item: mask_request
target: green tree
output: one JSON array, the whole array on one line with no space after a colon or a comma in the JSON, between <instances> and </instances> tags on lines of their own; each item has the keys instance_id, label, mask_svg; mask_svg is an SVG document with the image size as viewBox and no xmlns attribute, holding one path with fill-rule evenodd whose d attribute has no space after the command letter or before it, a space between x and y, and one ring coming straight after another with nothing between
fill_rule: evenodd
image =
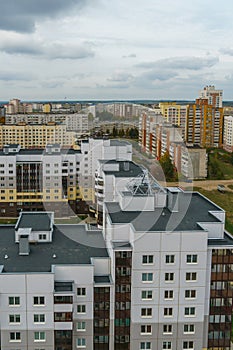
<instances>
[{"instance_id":1,"label":"green tree","mask_svg":"<svg viewBox=\"0 0 233 350\"><path fill-rule=\"evenodd\" d=\"M114 125L112 132L113 137L117 137L118 135L118 131L116 127Z\"/></svg>"},{"instance_id":2,"label":"green tree","mask_svg":"<svg viewBox=\"0 0 233 350\"><path fill-rule=\"evenodd\" d=\"M164 173L165 177L167 181L173 181L177 180L177 174L176 169L173 164L172 162L168 151L166 151L164 155L161 157L160 161L159 161Z\"/></svg>"}]
</instances>

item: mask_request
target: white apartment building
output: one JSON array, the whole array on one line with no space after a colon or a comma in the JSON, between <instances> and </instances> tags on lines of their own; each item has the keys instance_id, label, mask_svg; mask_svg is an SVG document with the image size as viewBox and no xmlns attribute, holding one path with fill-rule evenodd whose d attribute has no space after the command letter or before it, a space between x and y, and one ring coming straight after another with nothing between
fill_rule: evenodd
<instances>
[{"instance_id":1,"label":"white apartment building","mask_svg":"<svg viewBox=\"0 0 233 350\"><path fill-rule=\"evenodd\" d=\"M148 177L142 176L131 180L119 194L117 202L105 202L104 209L103 232L91 226L75 225L53 225L53 213L21 213L16 226L8 225L0 226L0 258L1 348L8 350L12 349L29 350L39 349L54 350L64 349L113 350L151 350L164 349L194 350L215 349L230 350L231 344L233 264L233 239L224 229L225 213L222 209L198 193L184 192L178 188L159 188L148 181Z\"/></svg>"},{"instance_id":2,"label":"white apartment building","mask_svg":"<svg viewBox=\"0 0 233 350\"><path fill-rule=\"evenodd\" d=\"M233 116L224 116L224 124L223 141L223 147L226 151L231 152L233 151Z\"/></svg>"},{"instance_id":3,"label":"white apartment building","mask_svg":"<svg viewBox=\"0 0 233 350\"><path fill-rule=\"evenodd\" d=\"M218 108L220 108L222 107L223 91L224 90L216 90L214 85L208 85L203 88L204 89L199 91L199 98L204 99L208 99L208 104Z\"/></svg>"}]
</instances>

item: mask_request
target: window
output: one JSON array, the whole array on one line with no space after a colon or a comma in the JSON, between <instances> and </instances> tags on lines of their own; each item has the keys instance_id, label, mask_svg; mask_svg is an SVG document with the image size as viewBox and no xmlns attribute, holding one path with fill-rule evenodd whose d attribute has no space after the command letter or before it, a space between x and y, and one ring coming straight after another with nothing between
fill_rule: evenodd
<instances>
[{"instance_id":1,"label":"window","mask_svg":"<svg viewBox=\"0 0 233 350\"><path fill-rule=\"evenodd\" d=\"M166 255L165 258L165 263L168 264L174 264L175 260L175 255Z\"/></svg>"},{"instance_id":2,"label":"window","mask_svg":"<svg viewBox=\"0 0 233 350\"><path fill-rule=\"evenodd\" d=\"M152 298L152 291L150 290L143 290L141 293L141 298L144 299L151 300Z\"/></svg>"},{"instance_id":3,"label":"window","mask_svg":"<svg viewBox=\"0 0 233 350\"><path fill-rule=\"evenodd\" d=\"M77 330L80 331L85 331L86 329L86 322L82 321L83 322L77 322L76 327L77 325Z\"/></svg>"},{"instance_id":4,"label":"window","mask_svg":"<svg viewBox=\"0 0 233 350\"><path fill-rule=\"evenodd\" d=\"M172 342L168 341L164 341L166 342L163 342L163 349L172 349Z\"/></svg>"},{"instance_id":5,"label":"window","mask_svg":"<svg viewBox=\"0 0 233 350\"><path fill-rule=\"evenodd\" d=\"M45 297L43 296L36 296L32 299L34 300L34 305L45 305Z\"/></svg>"},{"instance_id":6,"label":"window","mask_svg":"<svg viewBox=\"0 0 233 350\"><path fill-rule=\"evenodd\" d=\"M152 308L142 308L141 311L141 317L151 317L152 315Z\"/></svg>"},{"instance_id":7,"label":"window","mask_svg":"<svg viewBox=\"0 0 233 350\"><path fill-rule=\"evenodd\" d=\"M77 338L76 342L77 348L85 348L86 346L86 339L84 338Z\"/></svg>"},{"instance_id":8,"label":"window","mask_svg":"<svg viewBox=\"0 0 233 350\"><path fill-rule=\"evenodd\" d=\"M197 263L197 254L188 254L186 257L186 263L192 264L193 263Z\"/></svg>"},{"instance_id":9,"label":"window","mask_svg":"<svg viewBox=\"0 0 233 350\"><path fill-rule=\"evenodd\" d=\"M140 350L151 350L151 342L141 342L140 345Z\"/></svg>"},{"instance_id":10,"label":"window","mask_svg":"<svg viewBox=\"0 0 233 350\"><path fill-rule=\"evenodd\" d=\"M164 308L164 316L172 316L173 314L173 309L171 308Z\"/></svg>"},{"instance_id":11,"label":"window","mask_svg":"<svg viewBox=\"0 0 233 350\"><path fill-rule=\"evenodd\" d=\"M153 273L142 273L142 281L145 282L152 282L153 280Z\"/></svg>"},{"instance_id":12,"label":"window","mask_svg":"<svg viewBox=\"0 0 233 350\"><path fill-rule=\"evenodd\" d=\"M195 272L187 272L186 275L186 281L196 281L197 279L197 273Z\"/></svg>"},{"instance_id":13,"label":"window","mask_svg":"<svg viewBox=\"0 0 233 350\"><path fill-rule=\"evenodd\" d=\"M194 342L192 341L184 341L183 344L183 349L194 349Z\"/></svg>"},{"instance_id":14,"label":"window","mask_svg":"<svg viewBox=\"0 0 233 350\"><path fill-rule=\"evenodd\" d=\"M10 306L13 305L20 305L20 297L16 296L17 297L9 297L8 302L9 300L9 304Z\"/></svg>"},{"instance_id":15,"label":"window","mask_svg":"<svg viewBox=\"0 0 233 350\"><path fill-rule=\"evenodd\" d=\"M154 256L152 255L143 255L142 258L142 264L153 264Z\"/></svg>"},{"instance_id":16,"label":"window","mask_svg":"<svg viewBox=\"0 0 233 350\"><path fill-rule=\"evenodd\" d=\"M185 298L189 299L193 299L196 298L196 290L185 290Z\"/></svg>"},{"instance_id":17,"label":"window","mask_svg":"<svg viewBox=\"0 0 233 350\"><path fill-rule=\"evenodd\" d=\"M9 315L9 323L20 323L20 315L18 314L12 314L14 315Z\"/></svg>"},{"instance_id":18,"label":"window","mask_svg":"<svg viewBox=\"0 0 233 350\"><path fill-rule=\"evenodd\" d=\"M163 333L166 334L172 334L172 325L170 324L166 324L164 325L163 326Z\"/></svg>"},{"instance_id":19,"label":"window","mask_svg":"<svg viewBox=\"0 0 233 350\"><path fill-rule=\"evenodd\" d=\"M10 341L15 342L20 342L21 340L21 336L20 332L10 332Z\"/></svg>"},{"instance_id":20,"label":"window","mask_svg":"<svg viewBox=\"0 0 233 350\"><path fill-rule=\"evenodd\" d=\"M86 313L86 305L77 305L77 313Z\"/></svg>"},{"instance_id":21,"label":"window","mask_svg":"<svg viewBox=\"0 0 233 350\"><path fill-rule=\"evenodd\" d=\"M194 324L185 324L184 327L184 333L195 333L195 328Z\"/></svg>"},{"instance_id":22,"label":"window","mask_svg":"<svg viewBox=\"0 0 233 350\"><path fill-rule=\"evenodd\" d=\"M80 296L85 296L86 294L86 288L77 288L77 295Z\"/></svg>"},{"instance_id":23,"label":"window","mask_svg":"<svg viewBox=\"0 0 233 350\"><path fill-rule=\"evenodd\" d=\"M185 311L184 312L185 316L195 316L195 307L185 307Z\"/></svg>"},{"instance_id":24,"label":"window","mask_svg":"<svg viewBox=\"0 0 233 350\"><path fill-rule=\"evenodd\" d=\"M34 314L34 323L45 323L45 315L43 314Z\"/></svg>"},{"instance_id":25,"label":"window","mask_svg":"<svg viewBox=\"0 0 233 350\"><path fill-rule=\"evenodd\" d=\"M152 334L152 326L150 325L141 325L141 334Z\"/></svg>"},{"instance_id":26,"label":"window","mask_svg":"<svg viewBox=\"0 0 233 350\"><path fill-rule=\"evenodd\" d=\"M174 273L165 273L165 281L168 281L166 282L170 281L174 281Z\"/></svg>"},{"instance_id":27,"label":"window","mask_svg":"<svg viewBox=\"0 0 233 350\"><path fill-rule=\"evenodd\" d=\"M164 299L173 299L174 298L174 294L173 290L165 290L164 293Z\"/></svg>"},{"instance_id":28,"label":"window","mask_svg":"<svg viewBox=\"0 0 233 350\"><path fill-rule=\"evenodd\" d=\"M46 234L39 234L39 240L46 240L47 236L46 238ZM47 198L47 197L46 196L46 198Z\"/></svg>"},{"instance_id":29,"label":"window","mask_svg":"<svg viewBox=\"0 0 233 350\"><path fill-rule=\"evenodd\" d=\"M45 333L46 332L40 331L36 331L38 332L34 332L34 339L35 343L37 341L44 341L46 340Z\"/></svg>"}]
</instances>

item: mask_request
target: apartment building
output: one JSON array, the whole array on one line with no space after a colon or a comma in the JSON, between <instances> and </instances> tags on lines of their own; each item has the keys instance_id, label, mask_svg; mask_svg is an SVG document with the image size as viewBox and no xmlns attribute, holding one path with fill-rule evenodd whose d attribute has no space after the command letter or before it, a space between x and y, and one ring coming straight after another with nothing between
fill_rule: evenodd
<instances>
[{"instance_id":1,"label":"apartment building","mask_svg":"<svg viewBox=\"0 0 233 350\"><path fill-rule=\"evenodd\" d=\"M223 107L222 103L223 95L223 90L216 90L214 85L208 85L203 88L203 89L199 91L199 98L202 99L206 99L208 100L208 104L213 106L217 108L221 108Z\"/></svg>"},{"instance_id":2,"label":"apartment building","mask_svg":"<svg viewBox=\"0 0 233 350\"><path fill-rule=\"evenodd\" d=\"M98 165L98 160L103 160L116 159L130 161L132 158L132 145L126 142L116 140L91 139L80 141L80 149L71 149L63 148L58 144L49 144L43 149L23 149L17 144L6 145L0 153L0 210L1 216L9 217L11 216L16 217L21 210L41 210L54 211L57 216L61 217L74 215L77 213L88 213L88 204L95 203L95 192L94 187L95 179L95 175Z\"/></svg>"},{"instance_id":3,"label":"apartment building","mask_svg":"<svg viewBox=\"0 0 233 350\"><path fill-rule=\"evenodd\" d=\"M80 151L83 156L83 160L80 164L80 170L79 183L80 193L82 197L87 203L91 204L95 203L95 174L98 169L98 161L101 160L105 161L115 159L117 160L130 161L132 160L132 144L126 141L120 141L116 139L105 139L107 140L99 139L89 139L80 141Z\"/></svg>"},{"instance_id":4,"label":"apartment building","mask_svg":"<svg viewBox=\"0 0 233 350\"><path fill-rule=\"evenodd\" d=\"M178 173L184 175L188 179L203 179L207 177L207 156L206 149L200 147L196 145L186 144L186 145L182 142L171 142L169 148L169 153L170 157L176 168Z\"/></svg>"},{"instance_id":5,"label":"apartment building","mask_svg":"<svg viewBox=\"0 0 233 350\"><path fill-rule=\"evenodd\" d=\"M233 116L224 116L224 123L223 140L223 147L226 151L231 152L233 151Z\"/></svg>"},{"instance_id":6,"label":"apartment building","mask_svg":"<svg viewBox=\"0 0 233 350\"><path fill-rule=\"evenodd\" d=\"M186 129L186 136L185 140L189 143L196 144L202 147L221 147L222 143L223 121L223 108L216 107L209 104L208 99L197 99L195 104L189 105L188 109L188 113Z\"/></svg>"},{"instance_id":7,"label":"apartment building","mask_svg":"<svg viewBox=\"0 0 233 350\"><path fill-rule=\"evenodd\" d=\"M30 114L7 114L5 117L5 124L13 125L23 123L31 125L38 124L45 124L45 125L50 123L63 124L66 126L66 131L74 131L80 134L87 133L88 131L88 116L86 113L82 113L62 114L61 113L57 114L53 113L54 114L44 113Z\"/></svg>"},{"instance_id":8,"label":"apartment building","mask_svg":"<svg viewBox=\"0 0 233 350\"><path fill-rule=\"evenodd\" d=\"M45 148L47 144L52 143L59 143L63 147L70 148L75 144L76 132L72 131L67 131L66 125L60 125L52 122L45 125L37 125L35 124L31 125L24 123L20 123L17 125L0 125L0 148L3 148L4 145L11 144L20 144L22 148Z\"/></svg>"},{"instance_id":9,"label":"apartment building","mask_svg":"<svg viewBox=\"0 0 233 350\"><path fill-rule=\"evenodd\" d=\"M182 134L183 138L185 136L185 132L187 116L188 106L186 105L180 105L175 102L163 102L158 104L161 111L162 116L163 115L167 122L173 125L179 126L182 130Z\"/></svg>"},{"instance_id":10,"label":"apartment building","mask_svg":"<svg viewBox=\"0 0 233 350\"><path fill-rule=\"evenodd\" d=\"M47 350L72 349L105 350L146 350L166 349L195 350L213 349L230 350L231 346L233 259L233 239L224 229L225 213L222 209L198 193L184 192L178 188L168 188L155 191L153 186L143 177L130 180L119 194L119 202L105 202L104 209L103 231L90 226L76 225L53 225L53 213L32 213L22 212L15 227L10 225L0 226L1 271L0 276L1 330L1 348L6 349L34 350L38 348Z\"/></svg>"}]
</instances>

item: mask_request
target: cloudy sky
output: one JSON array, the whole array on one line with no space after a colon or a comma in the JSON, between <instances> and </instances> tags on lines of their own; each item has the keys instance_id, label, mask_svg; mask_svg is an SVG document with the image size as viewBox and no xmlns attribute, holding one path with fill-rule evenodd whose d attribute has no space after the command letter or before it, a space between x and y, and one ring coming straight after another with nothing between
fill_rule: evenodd
<instances>
[{"instance_id":1,"label":"cloudy sky","mask_svg":"<svg viewBox=\"0 0 233 350\"><path fill-rule=\"evenodd\" d=\"M19 98L23 100L99 99L195 99L198 95L198 91L207 84L214 84L216 88L224 89L224 100L233 100L233 0L225 0L221 2L210 0L144 0L0 0L0 101L6 101L12 98Z\"/></svg>"}]
</instances>

